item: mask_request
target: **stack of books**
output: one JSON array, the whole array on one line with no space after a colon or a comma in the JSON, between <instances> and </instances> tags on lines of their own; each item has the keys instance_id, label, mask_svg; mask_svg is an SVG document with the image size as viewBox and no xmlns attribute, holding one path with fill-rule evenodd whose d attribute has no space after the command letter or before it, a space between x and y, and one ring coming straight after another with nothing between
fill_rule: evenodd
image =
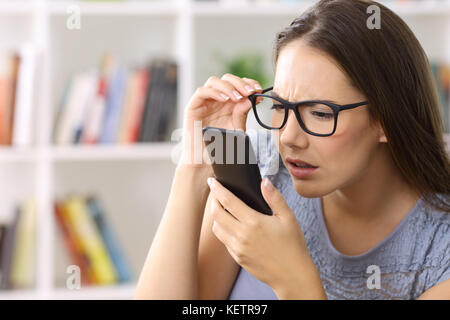
<instances>
[{"instance_id":1,"label":"stack of books","mask_svg":"<svg viewBox=\"0 0 450 320\"><path fill-rule=\"evenodd\" d=\"M143 142L155 142L170 141L171 132L175 126L177 99L177 63L168 58L154 58L147 67L140 67L127 70L113 55L105 55L100 70L91 70L74 74L67 85L63 99L56 118L54 130L54 142L59 145L76 144L121 143L125 144Z\"/></svg>"},{"instance_id":2,"label":"stack of books","mask_svg":"<svg viewBox=\"0 0 450 320\"><path fill-rule=\"evenodd\" d=\"M56 219L64 238L65 243L74 265L78 266L81 276L80 285L108 285L132 281L132 273L123 252L120 248L116 237L107 219L99 200L95 197L89 196L72 195L64 199L54 203Z\"/></svg>"},{"instance_id":3,"label":"stack of books","mask_svg":"<svg viewBox=\"0 0 450 320\"><path fill-rule=\"evenodd\" d=\"M36 50L31 44L24 44L17 50L4 50L0 52L0 146L17 146L22 147L31 145L32 135L32 106L33 100L36 69L36 61L38 57Z\"/></svg>"},{"instance_id":4,"label":"stack of books","mask_svg":"<svg viewBox=\"0 0 450 320\"><path fill-rule=\"evenodd\" d=\"M36 250L35 246L36 240L36 205L35 201L30 199L18 206L11 222L0 224L0 289L27 289L35 286L35 268L36 264L35 257Z\"/></svg>"}]
</instances>

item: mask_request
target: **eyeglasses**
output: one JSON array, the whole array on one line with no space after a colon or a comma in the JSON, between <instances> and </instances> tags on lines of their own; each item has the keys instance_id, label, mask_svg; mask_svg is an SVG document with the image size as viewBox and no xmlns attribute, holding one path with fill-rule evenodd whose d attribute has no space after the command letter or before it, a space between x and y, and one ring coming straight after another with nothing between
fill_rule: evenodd
<instances>
[{"instance_id":1,"label":"eyeglasses","mask_svg":"<svg viewBox=\"0 0 450 320\"><path fill-rule=\"evenodd\" d=\"M262 93L255 93L247 97L251 102L255 117L259 124L266 129L277 130L281 129L286 123L288 118L289 110L292 109L302 129L309 134L316 136L331 136L336 130L338 115L340 111L352 109L369 103L365 101L357 103L343 105L339 105L327 100L308 100L297 102L289 102L279 97L276 93L271 91L273 87L262 90Z\"/></svg>"}]
</instances>

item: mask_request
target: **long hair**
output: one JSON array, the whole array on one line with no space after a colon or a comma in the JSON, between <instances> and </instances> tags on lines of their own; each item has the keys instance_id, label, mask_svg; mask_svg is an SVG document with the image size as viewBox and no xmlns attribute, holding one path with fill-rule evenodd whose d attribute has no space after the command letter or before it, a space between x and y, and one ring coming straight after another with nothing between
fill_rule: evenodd
<instances>
[{"instance_id":1,"label":"long hair","mask_svg":"<svg viewBox=\"0 0 450 320\"><path fill-rule=\"evenodd\" d=\"M387 137L389 150L395 164L406 181L418 194L422 195L425 203L428 207L439 211L450 212L450 164L443 137L443 123L436 85L428 58L416 37L404 21L389 9L378 2L365 0L321 0L311 7L298 17L287 27L276 35L273 56L274 69L280 52L289 42L300 38L312 47L318 49L334 58L349 78L353 86L365 94L369 103L368 107L371 123L379 122ZM380 29L367 27L367 21L370 16L366 9L372 5L377 5L380 13Z\"/></svg>"}]
</instances>

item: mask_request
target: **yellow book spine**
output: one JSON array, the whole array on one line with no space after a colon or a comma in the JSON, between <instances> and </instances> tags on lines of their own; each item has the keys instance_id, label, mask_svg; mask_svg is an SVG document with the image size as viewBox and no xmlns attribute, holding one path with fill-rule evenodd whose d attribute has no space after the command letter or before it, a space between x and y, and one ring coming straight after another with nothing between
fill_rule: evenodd
<instances>
[{"instance_id":1,"label":"yellow book spine","mask_svg":"<svg viewBox=\"0 0 450 320\"><path fill-rule=\"evenodd\" d=\"M23 203L20 208L20 215L16 234L14 251L12 259L11 278L11 283L14 288L31 288L35 282L35 246L36 240L35 236L36 220L36 204L34 200L30 199Z\"/></svg>"},{"instance_id":2,"label":"yellow book spine","mask_svg":"<svg viewBox=\"0 0 450 320\"><path fill-rule=\"evenodd\" d=\"M107 284L113 284L117 282L118 278L114 265L110 258L106 247L99 231L96 226L92 216L89 211L85 201L82 197L76 196L71 196L65 203L63 213L67 217L67 221L71 224L82 249L85 252L89 259L90 265L90 271L95 282L102 285Z\"/></svg>"}]
</instances>

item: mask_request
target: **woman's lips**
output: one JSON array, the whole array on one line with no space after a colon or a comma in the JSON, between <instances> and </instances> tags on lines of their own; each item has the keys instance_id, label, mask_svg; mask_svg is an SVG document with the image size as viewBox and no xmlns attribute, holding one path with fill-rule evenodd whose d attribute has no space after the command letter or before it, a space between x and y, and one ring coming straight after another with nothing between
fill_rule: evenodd
<instances>
[{"instance_id":1,"label":"woman's lips","mask_svg":"<svg viewBox=\"0 0 450 320\"><path fill-rule=\"evenodd\" d=\"M305 178L309 176L319 168L320 167L316 167L304 168L295 166L292 162L288 162L288 168L291 174L296 177L299 178Z\"/></svg>"},{"instance_id":2,"label":"woman's lips","mask_svg":"<svg viewBox=\"0 0 450 320\"><path fill-rule=\"evenodd\" d=\"M305 161L298 159L287 157L286 156L286 161L287 163L298 164L305 164L313 167L317 167L313 165L312 164L308 163Z\"/></svg>"}]
</instances>

